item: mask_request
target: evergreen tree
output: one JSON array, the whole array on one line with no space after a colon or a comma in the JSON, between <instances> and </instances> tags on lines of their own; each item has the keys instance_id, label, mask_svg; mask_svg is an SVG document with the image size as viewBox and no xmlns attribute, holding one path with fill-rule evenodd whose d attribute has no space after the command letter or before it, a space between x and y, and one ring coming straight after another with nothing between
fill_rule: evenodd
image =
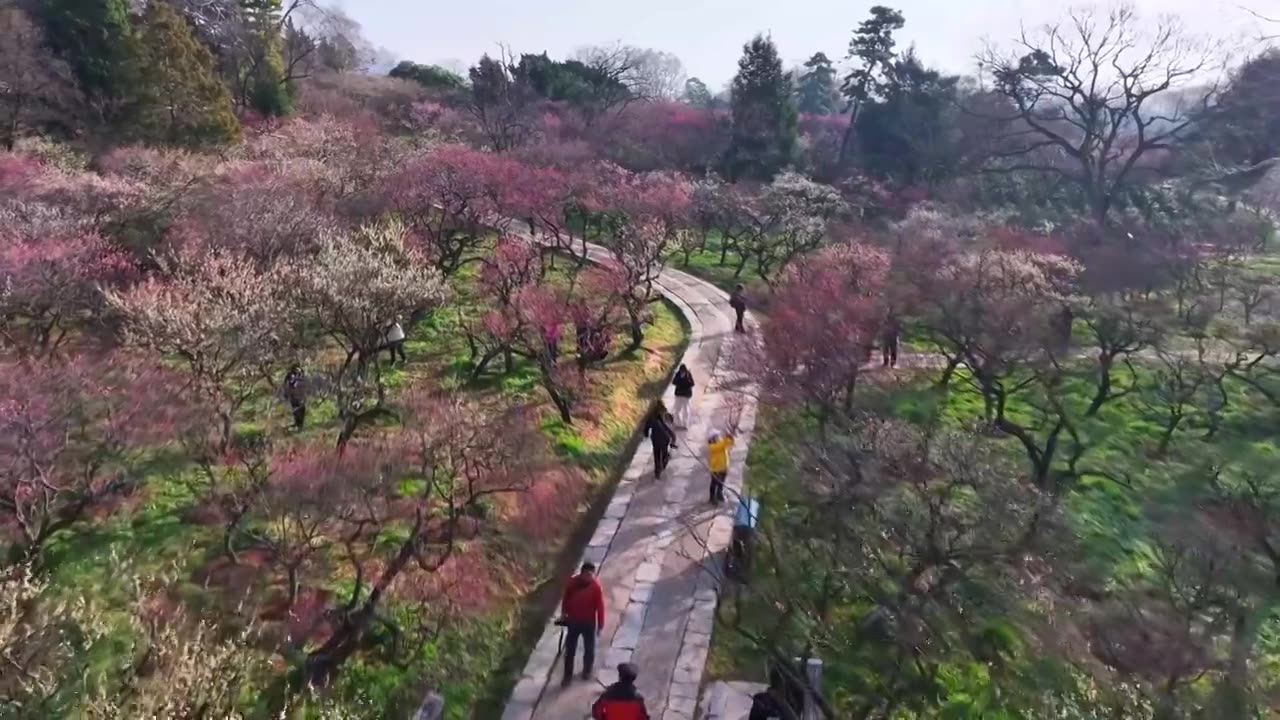
<instances>
[{"instance_id":1,"label":"evergreen tree","mask_svg":"<svg viewBox=\"0 0 1280 720\"><path fill-rule=\"evenodd\" d=\"M389 72L389 77L411 80L431 90L457 91L465 88L466 82L461 76L446 69L435 65L422 65L409 61L402 61Z\"/></svg>"},{"instance_id":2,"label":"evergreen tree","mask_svg":"<svg viewBox=\"0 0 1280 720\"><path fill-rule=\"evenodd\" d=\"M965 151L952 110L957 104L959 77L942 74L923 65L912 50L907 50L892 67L891 80L882 90L882 97L869 99L863 106L856 121L860 166L868 175L906 186L938 183L952 176Z\"/></svg>"},{"instance_id":3,"label":"evergreen tree","mask_svg":"<svg viewBox=\"0 0 1280 720\"><path fill-rule=\"evenodd\" d=\"M166 0L152 0L143 16L138 46L139 80L133 107L136 126L145 139L187 146L203 146L230 143L238 137L239 127L228 90L215 73L213 57L207 48L197 40L185 19Z\"/></svg>"},{"instance_id":4,"label":"evergreen tree","mask_svg":"<svg viewBox=\"0 0 1280 720\"><path fill-rule=\"evenodd\" d=\"M47 44L66 61L85 97L104 119L111 119L117 112L121 102L131 92L134 68L129 0L46 0L42 16Z\"/></svg>"},{"instance_id":5,"label":"evergreen tree","mask_svg":"<svg viewBox=\"0 0 1280 720\"><path fill-rule=\"evenodd\" d=\"M739 63L739 70L733 81L731 102L732 120L732 138L725 160L725 172L732 180L747 178L769 180L791 161L796 138L797 116L792 103L790 86L772 39L758 35L744 47L744 54Z\"/></svg>"},{"instance_id":6,"label":"evergreen tree","mask_svg":"<svg viewBox=\"0 0 1280 720\"><path fill-rule=\"evenodd\" d=\"M862 105L872 98L878 96L889 81L888 75L896 58L894 32L904 27L905 19L899 11L883 6L873 6L871 10L871 17L861 23L851 39L848 58L860 60L860 65L854 68L845 79L841 91L847 100L850 113L850 123L842 140L839 158L842 164L847 161L853 148L853 134Z\"/></svg>"},{"instance_id":7,"label":"evergreen tree","mask_svg":"<svg viewBox=\"0 0 1280 720\"><path fill-rule=\"evenodd\" d=\"M283 116L291 113L293 89L288 81L287 70L282 51L281 20L281 0L241 0L244 14L251 32L250 45L250 57L241 82L242 93L241 102L264 116L273 117Z\"/></svg>"},{"instance_id":8,"label":"evergreen tree","mask_svg":"<svg viewBox=\"0 0 1280 720\"><path fill-rule=\"evenodd\" d=\"M796 91L797 104L799 112L811 114L833 114L837 109L837 91L835 81L835 71L831 61L823 52L817 52L804 65L805 70L799 76Z\"/></svg>"},{"instance_id":9,"label":"evergreen tree","mask_svg":"<svg viewBox=\"0 0 1280 720\"><path fill-rule=\"evenodd\" d=\"M703 108L710 108L713 102L713 97L709 90L703 81L696 77L689 77L685 84L683 99L686 104L696 107Z\"/></svg>"}]
</instances>

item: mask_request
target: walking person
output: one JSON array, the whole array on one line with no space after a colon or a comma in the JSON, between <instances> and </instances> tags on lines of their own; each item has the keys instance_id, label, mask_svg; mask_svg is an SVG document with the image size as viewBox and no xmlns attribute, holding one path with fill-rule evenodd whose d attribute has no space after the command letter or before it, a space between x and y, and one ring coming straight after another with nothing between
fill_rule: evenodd
<instances>
[{"instance_id":1,"label":"walking person","mask_svg":"<svg viewBox=\"0 0 1280 720\"><path fill-rule=\"evenodd\" d=\"M605 604L602 588L595 576L596 566L589 561L582 565L580 573L570 580L562 596L560 622L565 626L567 635L564 650L564 675L561 686L567 686L572 682L575 658L579 641L583 643L583 666L581 677L585 680L590 679L594 666L596 637L602 632L605 622Z\"/></svg>"},{"instance_id":2,"label":"walking person","mask_svg":"<svg viewBox=\"0 0 1280 720\"><path fill-rule=\"evenodd\" d=\"M718 504L724 501L724 487L729 467L729 454L735 442L734 436L727 432L713 431L708 438L709 467L711 475L709 498L711 503Z\"/></svg>"},{"instance_id":3,"label":"walking person","mask_svg":"<svg viewBox=\"0 0 1280 720\"><path fill-rule=\"evenodd\" d=\"M644 432L645 436L651 440L655 466L655 479L660 480L664 471L670 460L672 449L676 447L676 434L672 426L674 420L663 403L659 401L646 421Z\"/></svg>"},{"instance_id":4,"label":"walking person","mask_svg":"<svg viewBox=\"0 0 1280 720\"><path fill-rule=\"evenodd\" d=\"M400 322L397 318L387 329L385 335L385 345L390 353L391 364L395 365L398 356L402 365L408 362L404 349L406 335Z\"/></svg>"},{"instance_id":5,"label":"walking person","mask_svg":"<svg viewBox=\"0 0 1280 720\"><path fill-rule=\"evenodd\" d=\"M302 430L305 424L306 412L306 377L301 368L298 364L293 364L284 378L283 393L286 400L290 405L294 421L295 430Z\"/></svg>"},{"instance_id":6,"label":"walking person","mask_svg":"<svg viewBox=\"0 0 1280 720\"><path fill-rule=\"evenodd\" d=\"M740 333L745 333L744 318L747 305L746 299L745 288L743 284L738 284L731 295L729 303L736 315L735 332Z\"/></svg>"},{"instance_id":7,"label":"walking person","mask_svg":"<svg viewBox=\"0 0 1280 720\"><path fill-rule=\"evenodd\" d=\"M885 323L881 335L882 367L896 368L898 357L901 329L901 325L895 314L890 313Z\"/></svg>"},{"instance_id":8,"label":"walking person","mask_svg":"<svg viewBox=\"0 0 1280 720\"><path fill-rule=\"evenodd\" d=\"M689 420L691 409L691 401L695 384L692 374L685 364L681 364L674 377L673 382L675 399L674 404L674 424L676 428L685 429L689 426Z\"/></svg>"},{"instance_id":9,"label":"walking person","mask_svg":"<svg viewBox=\"0 0 1280 720\"><path fill-rule=\"evenodd\" d=\"M650 720L644 698L636 689L635 684L638 674L637 668L631 663L622 663L617 666L618 681L607 688L593 704L591 710L592 720Z\"/></svg>"}]
</instances>

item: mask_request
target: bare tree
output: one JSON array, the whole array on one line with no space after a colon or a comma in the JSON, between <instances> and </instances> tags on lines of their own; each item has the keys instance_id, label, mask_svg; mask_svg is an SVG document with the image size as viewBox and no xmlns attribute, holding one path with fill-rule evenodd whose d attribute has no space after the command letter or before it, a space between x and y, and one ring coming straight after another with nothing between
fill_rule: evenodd
<instances>
[{"instance_id":1,"label":"bare tree","mask_svg":"<svg viewBox=\"0 0 1280 720\"><path fill-rule=\"evenodd\" d=\"M15 7L0 8L0 145L11 151L24 127L48 121L65 122L78 94L68 66L45 47L43 35L23 10Z\"/></svg>"},{"instance_id":2,"label":"bare tree","mask_svg":"<svg viewBox=\"0 0 1280 720\"><path fill-rule=\"evenodd\" d=\"M1015 122L1005 137L1006 149L995 153L987 171L1053 173L1081 187L1094 220L1100 229L1130 182L1163 151L1169 150L1193 123L1192 109L1205 110L1217 92L1216 84L1196 90L1190 88L1212 69L1209 48L1188 36L1174 19L1161 20L1150 33L1144 30L1133 8L1122 5L1104 13L1087 10L1070 11L1066 23L1049 25L1037 34L1022 33L1011 55L989 47L980 58L980 65L994 77L995 91L1011 103L1012 115L993 119Z\"/></svg>"},{"instance_id":3,"label":"bare tree","mask_svg":"<svg viewBox=\"0 0 1280 720\"><path fill-rule=\"evenodd\" d=\"M634 100L674 100L683 90L686 76L682 62L672 53L616 43L611 45L582 47L575 52L574 58L601 74L607 80L616 82L620 90L625 89L625 94L618 93L608 108L622 107Z\"/></svg>"},{"instance_id":4,"label":"bare tree","mask_svg":"<svg viewBox=\"0 0 1280 720\"><path fill-rule=\"evenodd\" d=\"M683 90L687 76L682 61L672 53L651 49L634 49L635 63L630 84L633 93L644 99L675 100Z\"/></svg>"}]
</instances>

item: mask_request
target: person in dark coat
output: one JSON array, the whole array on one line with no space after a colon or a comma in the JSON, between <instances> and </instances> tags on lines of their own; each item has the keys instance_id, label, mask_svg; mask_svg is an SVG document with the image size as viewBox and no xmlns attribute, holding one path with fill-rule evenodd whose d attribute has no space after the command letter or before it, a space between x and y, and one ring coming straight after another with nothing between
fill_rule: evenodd
<instances>
[{"instance_id":1,"label":"person in dark coat","mask_svg":"<svg viewBox=\"0 0 1280 720\"><path fill-rule=\"evenodd\" d=\"M304 427L306 414L306 377L299 365L293 364L285 377L283 385L283 393L285 398L290 405L294 420L295 429L300 430Z\"/></svg>"},{"instance_id":2,"label":"person in dark coat","mask_svg":"<svg viewBox=\"0 0 1280 720\"><path fill-rule=\"evenodd\" d=\"M602 588L595 576L595 564L587 562L582 565L580 573L570 580L563 594L561 605L561 621L567 632L564 651L564 675L561 685L566 686L572 682L575 657L579 640L583 643L583 662L582 679L589 679L593 670L596 638L603 630L605 622L605 602Z\"/></svg>"},{"instance_id":3,"label":"person in dark coat","mask_svg":"<svg viewBox=\"0 0 1280 720\"><path fill-rule=\"evenodd\" d=\"M770 673L770 681L768 689L753 696L750 710L747 720L798 720L798 710L793 708L786 689L786 682L779 672L775 670Z\"/></svg>"},{"instance_id":4,"label":"person in dark coat","mask_svg":"<svg viewBox=\"0 0 1280 720\"><path fill-rule=\"evenodd\" d=\"M741 333L745 333L744 318L747 305L744 285L738 284L731 295L729 303L736 315L735 332Z\"/></svg>"},{"instance_id":5,"label":"person in dark coat","mask_svg":"<svg viewBox=\"0 0 1280 720\"><path fill-rule=\"evenodd\" d=\"M881 341L882 363L883 367L896 368L898 357L901 329L901 324L895 315L891 313L887 319L881 334Z\"/></svg>"},{"instance_id":6,"label":"person in dark coat","mask_svg":"<svg viewBox=\"0 0 1280 720\"><path fill-rule=\"evenodd\" d=\"M592 706L591 713L592 720L651 720L644 698L636 689L635 684L638 674L636 667L630 663L622 663L617 667L618 681L607 688Z\"/></svg>"},{"instance_id":7,"label":"person in dark coat","mask_svg":"<svg viewBox=\"0 0 1280 720\"><path fill-rule=\"evenodd\" d=\"M693 376L685 364L681 364L674 377L673 382L675 399L673 416L675 428L687 428L689 424L690 407L695 383Z\"/></svg>"},{"instance_id":8,"label":"person in dark coat","mask_svg":"<svg viewBox=\"0 0 1280 720\"><path fill-rule=\"evenodd\" d=\"M670 459L671 451L676 445L676 434L672 426L672 418L663 404L659 402L647 419L644 430L645 437L651 440L653 451L655 467L655 478L660 479Z\"/></svg>"}]
</instances>

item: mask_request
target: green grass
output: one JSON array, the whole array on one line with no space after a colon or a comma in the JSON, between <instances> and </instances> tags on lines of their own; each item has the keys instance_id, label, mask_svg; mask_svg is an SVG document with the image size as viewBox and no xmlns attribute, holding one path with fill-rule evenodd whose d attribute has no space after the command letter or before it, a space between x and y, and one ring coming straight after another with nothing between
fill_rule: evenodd
<instances>
[{"instance_id":1,"label":"green grass","mask_svg":"<svg viewBox=\"0 0 1280 720\"><path fill-rule=\"evenodd\" d=\"M687 264L683 253L678 252L670 261L671 265L713 283L726 292L732 292L737 284L741 283L756 291L765 285L764 279L759 276L753 263L748 262L740 275L735 276L739 257L733 252L728 252L724 263L721 263L722 238L718 232L714 231L708 234L705 247L690 253Z\"/></svg>"},{"instance_id":2,"label":"green grass","mask_svg":"<svg viewBox=\"0 0 1280 720\"><path fill-rule=\"evenodd\" d=\"M1156 445L1162 429L1152 411L1133 397L1114 400L1093 420L1078 419L1092 392L1084 374L1068 380L1068 406L1073 408L1090 447L1081 467L1101 470L1124 480L1120 482L1093 474L1084 476L1065 498L1065 520L1078 546L1067 551L1078 561L1071 570L1078 579L1104 592L1150 578L1154 570L1155 526L1150 509L1154 503L1175 509L1181 507L1177 479L1216 458L1257 473L1272 473L1280 453L1280 438L1273 430L1280 425L1280 412L1261 398L1232 384L1229 404L1222 412L1221 429L1211 438L1203 415L1188 421L1178 433L1168 453L1159 455ZM791 490L797 471L791 448L815 431L802 416L764 407L749 452L746 483L749 493L762 499L762 534L774 533L797 498ZM967 427L984 415L982 397L959 377L948 392L934 387L930 376L891 386L865 385L860 393L858 406L875 415L898 418L918 425L937 423L952 427ZM716 628L708 666L710 679L764 680L760 652L729 627ZM829 687L841 688L841 677L854 684L862 660L851 648L849 656L826 656ZM1258 663L1280 669L1280 621L1279 617L1263 627ZM740 609L745 626L760 630L776 617L771 609L744 602ZM1000 444L1019 462L1026 463L1022 449L1013 439L992 437L991 442ZM754 582L769 582L769 557L760 557ZM1027 406L1016 404L1010 410L1015 419L1030 422ZM1151 382L1151 369L1139 367L1140 381ZM976 688L983 684L972 677L964 684ZM967 671L953 667L959 678Z\"/></svg>"},{"instance_id":3,"label":"green grass","mask_svg":"<svg viewBox=\"0 0 1280 720\"><path fill-rule=\"evenodd\" d=\"M672 305L656 303L642 349L614 357L588 373L589 388L577 406L574 425L561 423L540 387L536 367L518 360L510 373L502 373L500 362L478 380L471 377L466 344L457 327L480 311L473 288L474 272L464 272L455 281L453 303L407 332L408 366L388 369L384 376L391 397L419 386L454 387L479 400L532 404L541 418L539 425L556 459L571 472L578 472L588 488L577 526L564 528L556 540L535 546L501 530L486 539L484 558L503 567L514 587L534 588L528 596L504 596L484 614L465 614L447 624L434 640L411 654L403 665L388 664L375 653L358 656L344 671L333 693L352 709L369 707L370 716L408 715L428 686L444 689L451 719L497 716L539 629L551 612L544 589L561 575L565 558L576 557L622 469L643 415L661 394L687 340L687 328ZM54 536L47 550L46 563L50 599L89 597L112 613L123 613L134 599L132 578L177 579L170 591L197 611L211 615L236 604L225 593L201 587L195 578L221 551L221 528L194 523L191 518L200 501L191 490L194 470L177 450L155 451L139 471L139 489L125 504L103 517ZM308 404L307 428L301 433L288 432L288 410L274 393L264 393L249 400L236 435L267 435L278 441L332 446L339 423L333 403L318 397ZM317 585L342 591L345 580L335 577ZM394 615L405 611L393 602L386 609ZM550 282L565 282L562 273Z\"/></svg>"}]
</instances>

